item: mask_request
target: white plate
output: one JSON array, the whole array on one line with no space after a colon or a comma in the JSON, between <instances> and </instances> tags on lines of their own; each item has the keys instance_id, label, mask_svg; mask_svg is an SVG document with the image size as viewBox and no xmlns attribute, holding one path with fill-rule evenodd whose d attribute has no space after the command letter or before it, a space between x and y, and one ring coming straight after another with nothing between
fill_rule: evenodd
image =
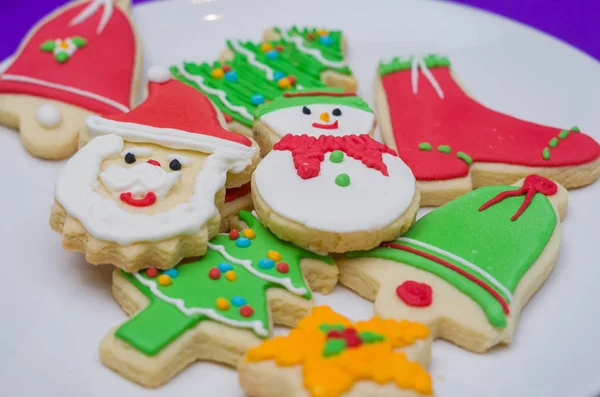
<instances>
[{"instance_id":1,"label":"white plate","mask_svg":"<svg viewBox=\"0 0 600 397\"><path fill-rule=\"evenodd\" d=\"M460 79L469 92L492 108L537 122L559 126L576 125L600 141L600 65L591 58L557 40L505 19L473 9L440 2L418 1L346 1L301 0L284 5L282 1L184 0L140 4L133 14L145 43L145 67L155 64L167 65L184 60L215 60L226 38L259 38L263 29L275 23L284 26L296 23L344 29L350 43L350 62L359 80L359 92L372 104L372 84L378 59L409 53L436 51L448 54ZM25 152L16 133L0 128L0 193L1 197L0 238L2 275L0 293L0 395L7 396L105 397L110 396L242 396L234 370L209 363L194 364L159 390L146 390L118 376L100 363L96 347L108 330L126 319L110 292L111 268L86 265L81 254L62 251L60 237L49 229L48 220L53 197L53 185L62 163L37 160ZM592 186L571 192L560 257L550 279L525 308L511 347L495 349L486 355L475 355L441 341L434 342L431 370L438 396L551 396L588 397L599 392L598 361L600 354L600 299L595 295L600 277L599 255L592 249L598 240L600 182ZM332 295L315 297L319 304L328 304L354 320L372 316L372 305L340 286Z\"/></svg>"}]
</instances>

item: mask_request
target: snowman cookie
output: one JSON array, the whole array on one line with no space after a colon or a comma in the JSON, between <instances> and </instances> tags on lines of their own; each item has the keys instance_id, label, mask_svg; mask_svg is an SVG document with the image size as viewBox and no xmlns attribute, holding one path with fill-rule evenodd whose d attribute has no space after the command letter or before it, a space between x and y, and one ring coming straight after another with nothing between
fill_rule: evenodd
<instances>
[{"instance_id":1,"label":"snowman cookie","mask_svg":"<svg viewBox=\"0 0 600 397\"><path fill-rule=\"evenodd\" d=\"M326 135L338 136L367 134L372 136L376 125L375 116L368 104L354 93L346 92L338 88L320 88L318 89L306 89L287 92L270 102L260 106L255 113L255 120L253 126L253 136L261 148L261 154L266 155L279 140L286 134L315 136Z\"/></svg>"},{"instance_id":2,"label":"snowman cookie","mask_svg":"<svg viewBox=\"0 0 600 397\"><path fill-rule=\"evenodd\" d=\"M26 149L35 156L50 159L58 159L70 156L77 150L79 133L84 127L84 117L95 114L116 115L126 113L135 103L141 63L141 47L128 14L130 5L128 0L91 0L87 1L74 1L58 9L41 21L30 31L7 68L0 75L0 124L19 130L22 141Z\"/></svg>"},{"instance_id":3,"label":"snowman cookie","mask_svg":"<svg viewBox=\"0 0 600 397\"><path fill-rule=\"evenodd\" d=\"M265 341L260 345L249 350L245 358L238 365L239 384L249 395L257 397L281 397L285 396L308 397L356 397L371 396L394 397L416 397L433 395L431 375L425 369L429 363L431 343L428 327L422 324L406 321L385 320L377 317L354 324L325 305L314 308L309 316L305 317L290 334Z\"/></svg>"},{"instance_id":4,"label":"snowman cookie","mask_svg":"<svg viewBox=\"0 0 600 397\"><path fill-rule=\"evenodd\" d=\"M171 268L186 257L199 256L205 253L208 240L219 232L220 218L219 210L224 206L225 188L236 188L248 183L259 158L258 147L252 140L223 129L224 121L214 106L203 94L171 78L168 70L152 68L149 73L149 96L141 105L124 115L87 117L84 137L93 138L63 167L56 184L55 203L53 207L50 222L53 229L62 235L64 248L85 253L86 260L93 264L112 264L128 271L136 271L146 267Z\"/></svg>"},{"instance_id":5,"label":"snowman cookie","mask_svg":"<svg viewBox=\"0 0 600 397\"><path fill-rule=\"evenodd\" d=\"M261 340L270 336L273 323L293 327L312 307L311 290L329 294L337 283L337 269L331 257L321 256L282 241L271 233L250 213L242 211L238 216L249 228L215 236L210 242L206 254L196 261L180 265L165 271L150 268L142 272L127 273L118 269L113 272L113 295L131 318L108 333L100 344L100 358L103 363L123 376L146 387L156 387L165 383L196 360L209 361L235 366L248 349L259 344Z\"/></svg>"},{"instance_id":6,"label":"snowman cookie","mask_svg":"<svg viewBox=\"0 0 600 397\"><path fill-rule=\"evenodd\" d=\"M561 221L566 214L567 192L563 187L541 176L531 175L514 185L481 187L454 200L432 211L419 220L401 237L372 250L348 253L338 261L340 272L340 282L375 303L375 312L384 318L407 319L424 323L431 328L433 337L442 338L474 352L484 352L498 344L510 344L522 309L548 277L557 259L561 236Z\"/></svg>"}]
</instances>

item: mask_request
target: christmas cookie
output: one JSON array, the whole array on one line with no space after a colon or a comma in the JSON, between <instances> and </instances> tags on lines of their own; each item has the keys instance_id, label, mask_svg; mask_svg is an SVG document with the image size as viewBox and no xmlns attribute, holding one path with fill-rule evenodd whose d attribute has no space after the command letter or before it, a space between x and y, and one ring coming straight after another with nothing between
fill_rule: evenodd
<instances>
[{"instance_id":1,"label":"christmas cookie","mask_svg":"<svg viewBox=\"0 0 600 397\"><path fill-rule=\"evenodd\" d=\"M218 235L210 241L206 254L197 261L185 264L163 271L153 268L130 274L117 269L113 274L113 295L126 312L132 316L128 321L114 329L102 340L99 350L102 362L128 379L148 387L155 387L163 384L196 360L213 361L234 367L246 351L271 334L272 323L294 327L303 316L308 314L312 305L311 290L329 294L337 282L337 269L331 258L317 255L279 240L248 212L240 212L239 216L250 228L240 231L234 230L228 234Z\"/></svg>"},{"instance_id":2,"label":"christmas cookie","mask_svg":"<svg viewBox=\"0 0 600 397\"><path fill-rule=\"evenodd\" d=\"M226 189L225 202L223 207L220 212L221 216L221 221L220 232L228 232L231 228L232 224L236 223L237 213L242 210L250 211L254 209L250 191L251 183L249 182L239 187L235 188Z\"/></svg>"},{"instance_id":3,"label":"christmas cookie","mask_svg":"<svg viewBox=\"0 0 600 397\"><path fill-rule=\"evenodd\" d=\"M423 324L405 321L385 320L375 317L367 321L360 321L355 324L326 306L314 307L310 316L301 320L288 336L277 337L249 350L245 358L238 366L240 385L249 395L257 397L351 397L375 396L392 397L406 397L429 396L433 394L431 377L426 370L430 354L429 329Z\"/></svg>"},{"instance_id":4,"label":"christmas cookie","mask_svg":"<svg viewBox=\"0 0 600 397\"><path fill-rule=\"evenodd\" d=\"M208 240L219 232L220 217L219 211L223 206L226 188L236 188L248 183L259 158L258 147L251 139L223 129L224 122L211 102L201 93L176 80L169 78L168 70L152 68L150 72L149 96L140 106L123 115L88 117L86 121L87 130L81 136L94 138L67 162L57 181L55 199L50 222L53 229L63 235L63 248L84 252L87 261L93 264L112 264L128 271L136 271L147 267L170 268L185 258L204 254Z\"/></svg>"},{"instance_id":5,"label":"christmas cookie","mask_svg":"<svg viewBox=\"0 0 600 397\"><path fill-rule=\"evenodd\" d=\"M93 0L89 1L74 1L58 9L37 24L28 34L7 69L0 73L0 124L19 130L23 144L29 152L38 157L52 159L66 158L78 149L78 136L84 125L84 117L95 114L116 115L125 113L134 105L138 86L139 69L141 64L141 47L128 14L130 5L128 0Z\"/></svg>"},{"instance_id":6,"label":"christmas cookie","mask_svg":"<svg viewBox=\"0 0 600 397\"><path fill-rule=\"evenodd\" d=\"M330 135L334 136L355 135L367 134L372 135L376 125L374 114L368 104L354 93L345 92L338 88L320 88L318 89L306 89L287 92L273 101L260 106L255 113L255 121L253 127L254 138L261 148L261 152L264 156L271 150L274 144L287 134L299 135L306 134L310 136Z\"/></svg>"},{"instance_id":7,"label":"christmas cookie","mask_svg":"<svg viewBox=\"0 0 600 397\"><path fill-rule=\"evenodd\" d=\"M499 184L510 184L532 173L538 174L557 181L567 188L582 186L591 183L600 176L600 146L591 137L580 132L577 127L565 128L548 127L514 118L487 108L468 95L456 81L447 58L430 55L425 57L394 58L391 62L380 62L376 85L377 114L385 144L397 150L399 155L413 171L420 187L422 196L421 205L440 205L476 187Z\"/></svg>"},{"instance_id":8,"label":"christmas cookie","mask_svg":"<svg viewBox=\"0 0 600 397\"><path fill-rule=\"evenodd\" d=\"M491 186L478 188L430 212L414 224L409 231L400 238L369 251L348 253L338 262L341 282L362 296L375 302L375 312L385 318L408 319L430 325L433 336L442 338L475 352L483 352L498 344L510 344L521 310L534 293L541 287L553 268L557 258L561 236L561 220L566 214L567 192L563 187L548 179L535 175L531 175L512 186Z\"/></svg>"},{"instance_id":9,"label":"christmas cookie","mask_svg":"<svg viewBox=\"0 0 600 397\"><path fill-rule=\"evenodd\" d=\"M317 252L340 252L369 249L400 235L412 224L419 206L419 193L412 173L392 149L374 140L368 134L339 136L334 134L315 136L290 134L283 137L259 164L252 178L252 196L255 209L263 223L282 239Z\"/></svg>"}]
</instances>

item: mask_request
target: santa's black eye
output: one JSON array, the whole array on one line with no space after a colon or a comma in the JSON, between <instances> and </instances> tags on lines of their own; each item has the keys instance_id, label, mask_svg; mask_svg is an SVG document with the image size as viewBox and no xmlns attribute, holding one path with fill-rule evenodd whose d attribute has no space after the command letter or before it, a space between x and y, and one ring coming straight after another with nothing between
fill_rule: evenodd
<instances>
[{"instance_id":1,"label":"santa's black eye","mask_svg":"<svg viewBox=\"0 0 600 397\"><path fill-rule=\"evenodd\" d=\"M333 110L332 114L335 116L341 116L342 113L340 109L338 108L337 108Z\"/></svg>"},{"instance_id":2,"label":"santa's black eye","mask_svg":"<svg viewBox=\"0 0 600 397\"><path fill-rule=\"evenodd\" d=\"M312 114L311 113L311 111L308 107L304 106L302 110L303 114L308 115Z\"/></svg>"},{"instance_id":3,"label":"santa's black eye","mask_svg":"<svg viewBox=\"0 0 600 397\"><path fill-rule=\"evenodd\" d=\"M174 159L170 162L169 166L171 170L176 171L180 170L182 167L182 166L179 160L175 159Z\"/></svg>"},{"instance_id":4,"label":"santa's black eye","mask_svg":"<svg viewBox=\"0 0 600 397\"><path fill-rule=\"evenodd\" d=\"M131 164L136 162L136 158L134 154L130 152L125 155L124 159L127 164Z\"/></svg>"}]
</instances>

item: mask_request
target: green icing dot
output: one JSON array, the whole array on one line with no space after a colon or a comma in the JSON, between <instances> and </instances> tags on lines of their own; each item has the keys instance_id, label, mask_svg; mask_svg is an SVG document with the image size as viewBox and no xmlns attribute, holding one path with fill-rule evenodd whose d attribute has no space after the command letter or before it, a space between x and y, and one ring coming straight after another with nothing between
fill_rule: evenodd
<instances>
[{"instance_id":1,"label":"green icing dot","mask_svg":"<svg viewBox=\"0 0 600 397\"><path fill-rule=\"evenodd\" d=\"M339 186L345 187L349 185L350 183L350 178L348 174L342 173L344 174L339 174L335 179L335 183Z\"/></svg>"},{"instance_id":2,"label":"green icing dot","mask_svg":"<svg viewBox=\"0 0 600 397\"><path fill-rule=\"evenodd\" d=\"M332 152L331 153L329 159L331 162L336 163L340 163L342 162L344 157L344 153L340 150L336 150Z\"/></svg>"},{"instance_id":3,"label":"green icing dot","mask_svg":"<svg viewBox=\"0 0 600 397\"><path fill-rule=\"evenodd\" d=\"M459 151L458 153L457 151L456 157L464 161L466 164L471 165L472 163L473 162L471 157L465 153L461 151Z\"/></svg>"},{"instance_id":4,"label":"green icing dot","mask_svg":"<svg viewBox=\"0 0 600 397\"><path fill-rule=\"evenodd\" d=\"M71 39L74 44L79 48L83 47L87 44L87 40L86 39L82 37L76 36Z\"/></svg>"},{"instance_id":5,"label":"green icing dot","mask_svg":"<svg viewBox=\"0 0 600 397\"><path fill-rule=\"evenodd\" d=\"M46 52L51 52L55 49L55 45L56 45L54 41L50 41L50 40L45 42L40 45L40 50Z\"/></svg>"},{"instance_id":6,"label":"green icing dot","mask_svg":"<svg viewBox=\"0 0 600 397\"><path fill-rule=\"evenodd\" d=\"M375 342L382 341L385 339L382 335L366 331L367 332L360 332L359 336L362 342L367 343L373 343Z\"/></svg>"},{"instance_id":7,"label":"green icing dot","mask_svg":"<svg viewBox=\"0 0 600 397\"><path fill-rule=\"evenodd\" d=\"M445 153L450 153L451 151L450 147L447 145L441 145L436 149L440 152Z\"/></svg>"},{"instance_id":8,"label":"green icing dot","mask_svg":"<svg viewBox=\"0 0 600 397\"><path fill-rule=\"evenodd\" d=\"M420 150L427 151L431 151L432 149L432 145L430 143L426 142L422 142L421 144L420 142L418 147Z\"/></svg>"},{"instance_id":9,"label":"green icing dot","mask_svg":"<svg viewBox=\"0 0 600 397\"><path fill-rule=\"evenodd\" d=\"M555 137L550 140L549 145L552 149L553 148L557 146L559 142L559 140Z\"/></svg>"},{"instance_id":10,"label":"green icing dot","mask_svg":"<svg viewBox=\"0 0 600 397\"><path fill-rule=\"evenodd\" d=\"M563 130L558 134L559 138L563 139L567 137L569 135L569 131L567 130Z\"/></svg>"},{"instance_id":11,"label":"green icing dot","mask_svg":"<svg viewBox=\"0 0 600 397\"><path fill-rule=\"evenodd\" d=\"M575 126L574 126L569 130L572 132L580 132L580 131L579 127Z\"/></svg>"},{"instance_id":12,"label":"green icing dot","mask_svg":"<svg viewBox=\"0 0 600 397\"><path fill-rule=\"evenodd\" d=\"M64 52L60 51L62 52L58 52L55 54L55 58L57 62L62 63L66 62L69 58L69 57L68 53Z\"/></svg>"},{"instance_id":13,"label":"green icing dot","mask_svg":"<svg viewBox=\"0 0 600 397\"><path fill-rule=\"evenodd\" d=\"M346 342L344 339L335 338L327 340L322 354L324 357L328 357L340 354L346 347Z\"/></svg>"},{"instance_id":14,"label":"green icing dot","mask_svg":"<svg viewBox=\"0 0 600 397\"><path fill-rule=\"evenodd\" d=\"M549 160L551 156L550 155L550 149L548 148L544 148L542 153L542 157L546 160Z\"/></svg>"}]
</instances>

